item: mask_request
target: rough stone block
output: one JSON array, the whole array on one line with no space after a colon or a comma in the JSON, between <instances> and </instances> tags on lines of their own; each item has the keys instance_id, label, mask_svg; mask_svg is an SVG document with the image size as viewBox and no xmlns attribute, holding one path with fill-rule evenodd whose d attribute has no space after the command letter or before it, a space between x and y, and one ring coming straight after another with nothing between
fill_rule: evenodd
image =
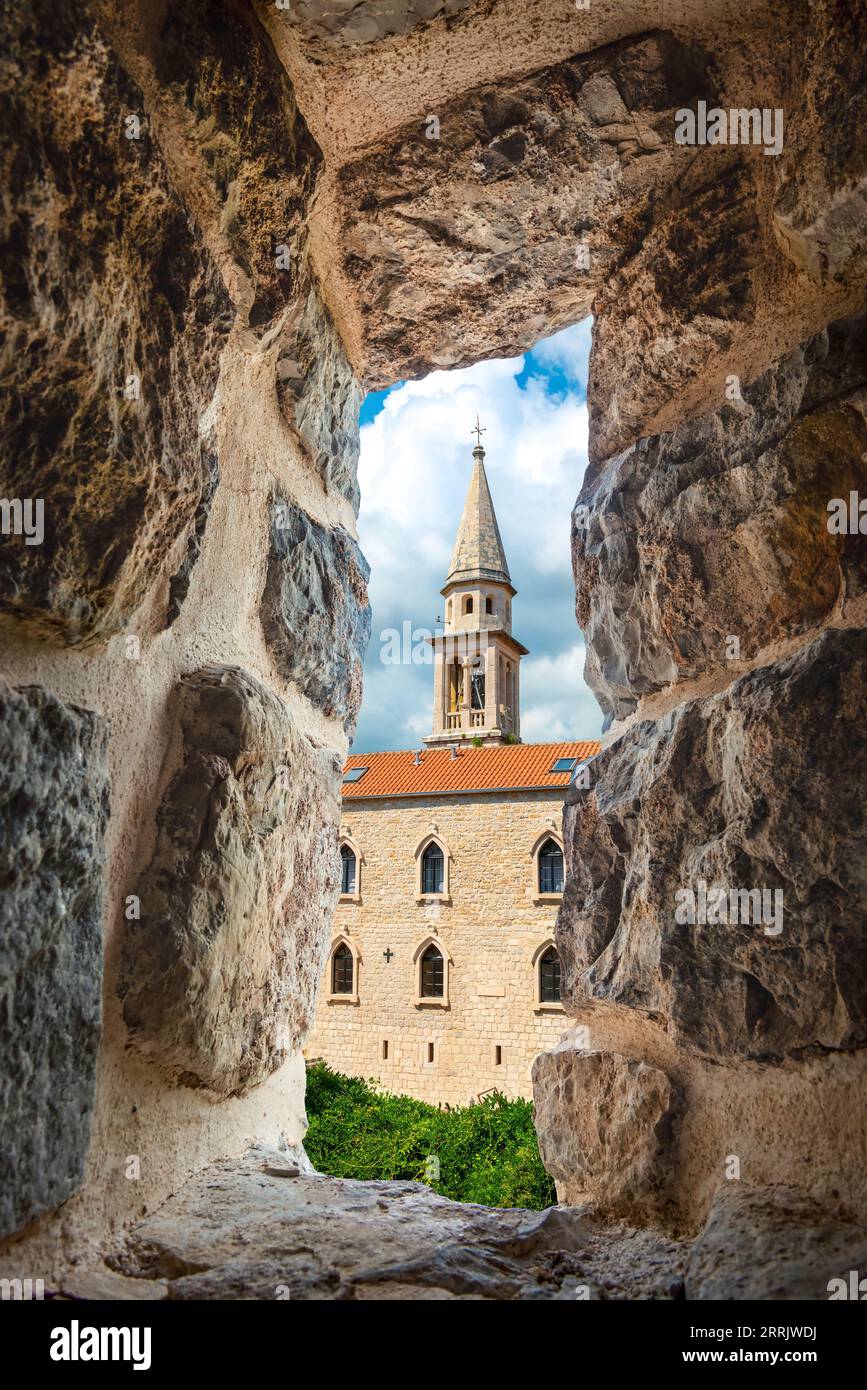
<instances>
[{"instance_id":1,"label":"rough stone block","mask_svg":"<svg viewBox=\"0 0 867 1390\"><path fill-rule=\"evenodd\" d=\"M199 430L201 416L213 396L230 315L228 296L203 238L169 183L166 164L145 117L143 97L117 61L89 7L77 0L5 6L0 35L4 57L0 126L5 135L0 276L3 282L1 371L4 383L0 421L0 497L42 503L44 535L32 545L19 533L0 534L0 614L55 642L77 645L118 632L168 566L172 551L192 529L208 471Z\"/></svg>"},{"instance_id":2,"label":"rough stone block","mask_svg":"<svg viewBox=\"0 0 867 1390\"><path fill-rule=\"evenodd\" d=\"M685 1280L686 1297L691 1300L828 1300L836 1287L832 1282L842 1280L851 1299L850 1271L857 1270L860 1278L867 1267L867 1227L849 1222L822 1207L805 1193L787 1186L754 1188L734 1180L718 1190L706 1226L689 1251Z\"/></svg>"},{"instance_id":3,"label":"rough stone block","mask_svg":"<svg viewBox=\"0 0 867 1390\"><path fill-rule=\"evenodd\" d=\"M867 484L867 317L837 322L778 362L742 393L742 400L666 434L643 440L589 472L572 517L578 618L587 642L586 676L609 720L632 712L639 697L688 678L731 667L731 658L748 660L779 639L792 637L820 623L839 603L863 591L867 575L862 536L830 534L828 503Z\"/></svg>"},{"instance_id":4,"label":"rough stone block","mask_svg":"<svg viewBox=\"0 0 867 1390\"><path fill-rule=\"evenodd\" d=\"M786 155L778 170L774 220L779 243L794 263L820 284L834 284L850 280L856 285L867 260L867 72L863 61L867 36L864 9L858 0L814 0L810 7L810 22L801 35L803 46L798 67L803 86L786 112Z\"/></svg>"},{"instance_id":5,"label":"rough stone block","mask_svg":"<svg viewBox=\"0 0 867 1390\"><path fill-rule=\"evenodd\" d=\"M657 721L636 724L590 764L593 787L568 792L564 828L568 875L557 930L566 999L598 999L656 1017L678 1044L713 1058L747 1057L773 1062L806 1049L851 1049L867 1043L867 967L862 944L867 839L863 792L867 745L867 632L833 629L790 658L749 673L721 694L684 703ZM724 915L697 900L702 885L726 891ZM743 890L768 892L767 902L736 900L732 911L730 894ZM694 921L689 920L687 891L696 893Z\"/></svg>"},{"instance_id":6,"label":"rough stone block","mask_svg":"<svg viewBox=\"0 0 867 1390\"><path fill-rule=\"evenodd\" d=\"M96 1059L101 1031L103 842L108 815L107 727L98 714L65 704L41 686L13 689L0 679L0 1071L0 1238L71 1196L83 1180L94 1100Z\"/></svg>"},{"instance_id":7,"label":"rough stone block","mask_svg":"<svg viewBox=\"0 0 867 1390\"><path fill-rule=\"evenodd\" d=\"M350 368L339 336L317 290L313 286L284 321L277 363L277 390L283 413L313 465L328 487L347 496L357 513L360 497L356 475L359 443L358 414L363 393Z\"/></svg>"},{"instance_id":8,"label":"rough stone block","mask_svg":"<svg viewBox=\"0 0 867 1390\"><path fill-rule=\"evenodd\" d=\"M673 140L676 109L715 90L706 53L661 30L617 42L507 84L477 87L438 110L439 138L427 139L424 113L387 142L341 168L338 184L344 298L356 306L365 355L364 372L370 385L390 385L397 376L418 376L492 355L509 356L590 312L594 297L635 241L661 191L698 158Z\"/></svg>"},{"instance_id":9,"label":"rough stone block","mask_svg":"<svg viewBox=\"0 0 867 1390\"><path fill-rule=\"evenodd\" d=\"M209 666L182 679L179 692L179 717L183 742L181 765L167 787L157 815L157 837L153 857L136 890L141 916L128 923L120 988L126 1022L136 1045L170 1071L181 1084L208 1088L221 1095L242 1094L269 1076L300 1043L310 1023L329 919L338 886L337 834L341 764L338 755L297 734L283 701L247 673L235 667Z\"/></svg>"},{"instance_id":10,"label":"rough stone block","mask_svg":"<svg viewBox=\"0 0 867 1390\"><path fill-rule=\"evenodd\" d=\"M267 573L260 611L265 639L281 673L296 684L327 715L341 719L346 730L354 729L361 701L364 654L370 637L371 614L367 596L368 565L355 540L342 527L326 528L314 521L298 506L275 495L272 505L271 536Z\"/></svg>"},{"instance_id":11,"label":"rough stone block","mask_svg":"<svg viewBox=\"0 0 867 1390\"><path fill-rule=\"evenodd\" d=\"M584 1051L568 1037L554 1049L540 1054L533 1063L534 1116L542 1161L558 1185L559 1200L573 1206L592 1198L603 1210L619 1212L654 1209L664 1204L672 1185L671 1146L673 1125L679 1110L679 1097L669 1077L657 1067L613 1053Z\"/></svg>"}]
</instances>

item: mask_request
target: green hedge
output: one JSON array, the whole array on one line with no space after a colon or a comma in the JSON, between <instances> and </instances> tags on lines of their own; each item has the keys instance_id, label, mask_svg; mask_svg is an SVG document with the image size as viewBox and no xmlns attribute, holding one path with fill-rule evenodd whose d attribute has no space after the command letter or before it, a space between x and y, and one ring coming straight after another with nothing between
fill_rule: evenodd
<instances>
[{"instance_id":1,"label":"green hedge","mask_svg":"<svg viewBox=\"0 0 867 1390\"><path fill-rule=\"evenodd\" d=\"M484 1097L479 1103L446 1111L409 1097L379 1092L360 1079L344 1076L320 1062L307 1070L307 1107L309 1126L304 1147L317 1170L339 1177L428 1181L432 1189L452 1199L495 1207L520 1207L543 1209L557 1201L553 1183L542 1167L533 1126L531 1102L507 1099L498 1093ZM432 1157L439 1160L439 1176L434 1180L435 1166L427 1161Z\"/></svg>"}]
</instances>

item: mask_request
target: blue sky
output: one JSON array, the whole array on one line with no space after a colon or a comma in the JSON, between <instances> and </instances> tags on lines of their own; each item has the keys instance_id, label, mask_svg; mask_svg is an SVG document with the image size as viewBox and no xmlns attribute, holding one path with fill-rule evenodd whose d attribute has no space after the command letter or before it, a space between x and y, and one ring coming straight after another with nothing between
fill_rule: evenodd
<instances>
[{"instance_id":1,"label":"blue sky","mask_svg":"<svg viewBox=\"0 0 867 1390\"><path fill-rule=\"evenodd\" d=\"M513 633L531 652L522 662L522 737L526 743L598 736L602 714L582 678L584 647L575 619L569 533L570 515L587 463L586 385L590 340L590 319L539 343L532 351L513 359L482 362L466 369L433 373L422 381L402 383L366 398L361 410L359 536L371 568L372 636L365 667L365 693L353 750L358 752L417 747L431 730L433 681L432 664L384 664L389 631L402 632L404 623L433 632L444 607L439 591L443 586L472 468L473 428L477 413L484 428L485 465L516 595L513 605Z\"/></svg>"}]
</instances>

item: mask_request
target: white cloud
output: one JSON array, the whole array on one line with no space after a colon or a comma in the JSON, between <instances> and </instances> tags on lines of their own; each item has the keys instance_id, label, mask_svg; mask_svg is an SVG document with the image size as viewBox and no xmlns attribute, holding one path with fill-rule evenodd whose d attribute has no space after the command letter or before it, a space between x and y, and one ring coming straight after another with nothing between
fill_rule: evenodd
<instances>
[{"instance_id":1,"label":"white cloud","mask_svg":"<svg viewBox=\"0 0 867 1390\"><path fill-rule=\"evenodd\" d=\"M522 663L522 737L525 742L549 742L596 736L601 722L601 715L594 697L582 678L585 649L582 641L554 656L526 657Z\"/></svg>"},{"instance_id":2,"label":"white cloud","mask_svg":"<svg viewBox=\"0 0 867 1390\"><path fill-rule=\"evenodd\" d=\"M588 329L582 323L533 350L532 365L557 372L556 396L546 393L546 379L531 376L522 390L516 382L526 359L491 361L453 372L434 372L423 381L407 383L389 393L379 414L361 430L359 534L372 571L373 636L366 666L364 703L354 746L358 751L413 746L430 730L432 710L432 665L382 665L382 630L402 627L403 621L432 630L443 610L441 595L472 467L473 427L477 413L485 430L486 468L513 582L519 591L513 607L513 631L532 652L523 662L522 735L526 740L596 736L602 716L580 677L569 545L570 513L586 467L587 412L581 389L563 387L563 374L575 382L585 380Z\"/></svg>"}]
</instances>

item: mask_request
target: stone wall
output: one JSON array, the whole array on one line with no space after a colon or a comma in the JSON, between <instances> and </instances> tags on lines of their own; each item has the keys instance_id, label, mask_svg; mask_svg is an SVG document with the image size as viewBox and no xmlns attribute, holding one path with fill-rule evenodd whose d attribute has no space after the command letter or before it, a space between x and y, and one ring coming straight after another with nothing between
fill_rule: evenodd
<instances>
[{"instance_id":1,"label":"stone wall","mask_svg":"<svg viewBox=\"0 0 867 1390\"><path fill-rule=\"evenodd\" d=\"M707 149L696 161L707 181L716 160L718 180L710 203L699 196L666 233L670 199L627 264L600 295L590 383L592 461L572 518L577 613L587 641L587 675L611 727L587 788L570 794L566 808L567 884L557 930L569 1005L580 1031L535 1065L537 1120L543 1156L566 1202L597 1199L605 1210L694 1226L705 1216L716 1188L789 1184L833 1210L863 1219L867 1195L861 1125L867 1088L864 1021L867 997L862 945L864 914L864 534L858 523L833 527L834 501L867 493L863 134L849 120L864 104L864 13L860 6L814 5L804 44L827 69L820 98L812 74L781 77L778 99L788 122L785 152L757 173L750 218L731 223L720 201L732 168L724 151ZM642 285L640 371L615 383L608 347L636 341L630 312ZM730 357L720 368L704 351L690 363L707 293ZM609 1123L612 1106L647 1111L644 1148L637 1156L631 1127ZM786 291L773 301L774 332L760 326L769 309L767 277L772 267L780 282L803 287L801 310ZM664 361L672 389L686 369L693 381L656 412L663 385L648 374ZM768 911L759 918L745 892L768 891ZM836 143L841 140L819 174L814 151ZM704 258L714 237L724 237L712 267ZM811 333L795 329L808 300Z\"/></svg>"},{"instance_id":2,"label":"stone wall","mask_svg":"<svg viewBox=\"0 0 867 1390\"><path fill-rule=\"evenodd\" d=\"M336 892L340 769L358 704L360 664L369 626L365 565L354 543L358 389L305 260L305 213L322 161L266 34L245 7L185 3L116 9L69 1L7 6L3 23L3 399L0 495L44 502L41 544L9 528L0 538L3 933L0 942L0 1167L0 1237L22 1234L4 1253L4 1269L41 1275L104 1244L108 1232L137 1218L215 1155L239 1153L254 1134L296 1144L304 1131L302 1035L307 1030Z\"/></svg>"},{"instance_id":3,"label":"stone wall","mask_svg":"<svg viewBox=\"0 0 867 1390\"><path fill-rule=\"evenodd\" d=\"M1 1154L17 1180L1 1209L12 1271L63 1263L167 1196L193 1170L257 1137L295 1142L303 1132L302 1037L330 928L340 760L352 730L366 630L366 567L355 546L357 407L363 388L521 348L592 310L591 465L574 519L578 617L587 634L590 678L612 723L594 783L565 810L570 877L557 931L575 1020L590 1031L536 1064L537 1116L543 1152L566 1200L588 1196L646 1219L699 1223L736 1157L745 1182L788 1184L844 1213L864 1211L864 982L856 946L863 899L862 725L863 536L827 532L827 501L864 490L865 30L858 0L698 1L595 0L588 12L535 0L278 7L247 0L15 0L2 19L2 357L0 590L3 874L12 909L2 942ZM732 887L782 889L786 916L781 936L672 923L676 892L723 876ZM677 144L676 111L700 103L784 111L784 147ZM33 1077L33 1106L22 1120L11 1097ZM227 993L213 992L209 969L219 961Z\"/></svg>"},{"instance_id":4,"label":"stone wall","mask_svg":"<svg viewBox=\"0 0 867 1390\"><path fill-rule=\"evenodd\" d=\"M534 956L553 936L557 903L539 899L533 851L540 837L560 826L562 795L517 793L507 796L457 796L344 803L341 829L357 848L361 863L356 900L340 899L334 918L333 940L345 939L356 956L355 990L348 1000L329 998L328 966L321 984L315 1025L304 1052L350 1074L377 1080L386 1090L412 1095L432 1103L469 1104L481 1092L495 1087L511 1096L532 1096L530 1070L535 1055L558 1042L567 1023L562 1008L536 1002ZM442 902L418 902L417 848L434 832L449 851L449 891ZM448 955L448 1005L417 1004L417 950L434 936ZM434 1063L428 1061L428 1044L434 1044ZM388 1041L388 1059L382 1057L382 1042Z\"/></svg>"}]
</instances>

